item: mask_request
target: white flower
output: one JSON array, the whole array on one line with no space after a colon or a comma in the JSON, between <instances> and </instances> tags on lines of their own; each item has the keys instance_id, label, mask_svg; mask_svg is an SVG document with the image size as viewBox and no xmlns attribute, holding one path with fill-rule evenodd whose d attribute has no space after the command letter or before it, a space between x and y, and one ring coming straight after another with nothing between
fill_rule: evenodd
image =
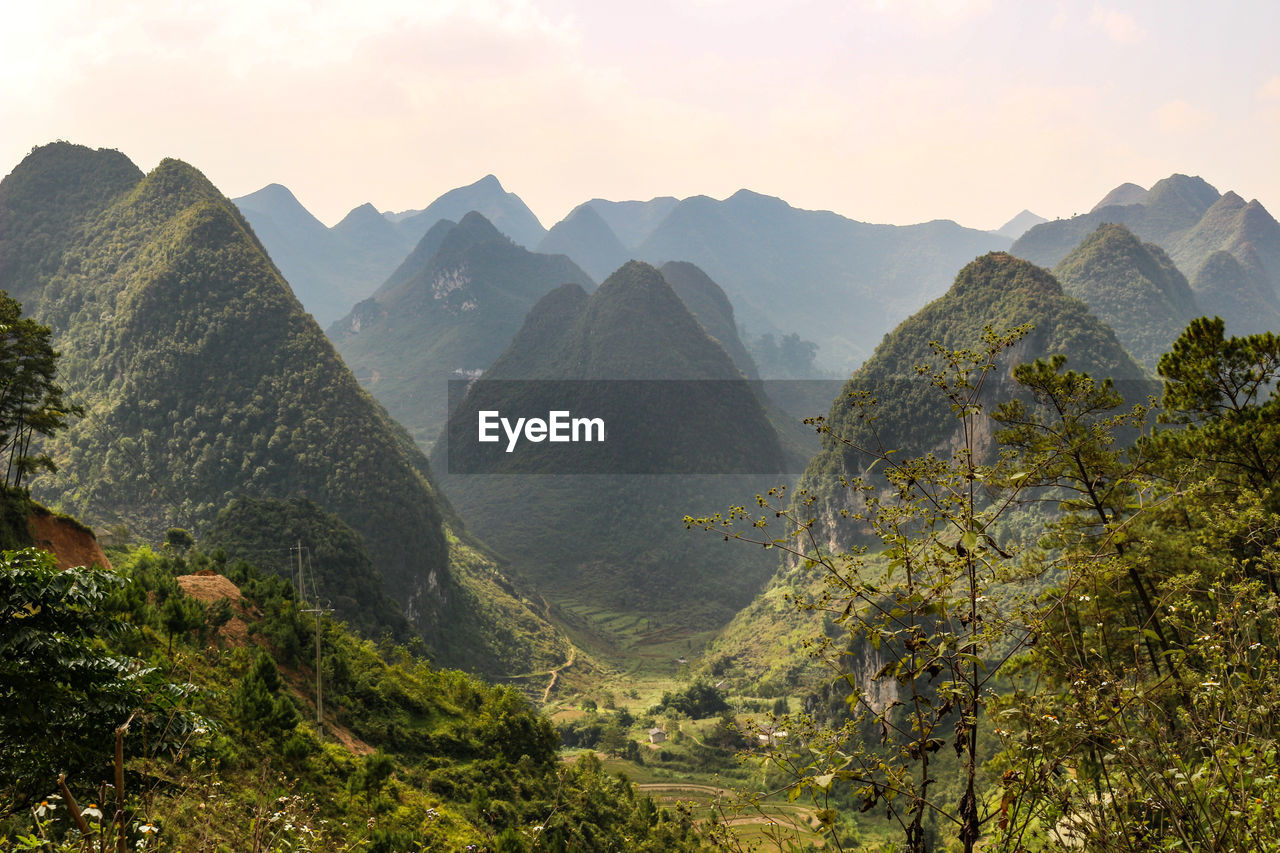
<instances>
[{"instance_id":1,"label":"white flower","mask_svg":"<svg viewBox=\"0 0 1280 853\"><path fill-rule=\"evenodd\" d=\"M97 820L101 820L103 815L101 810L97 807L96 803L91 803L88 807L82 811L82 815L88 819Z\"/></svg>"}]
</instances>

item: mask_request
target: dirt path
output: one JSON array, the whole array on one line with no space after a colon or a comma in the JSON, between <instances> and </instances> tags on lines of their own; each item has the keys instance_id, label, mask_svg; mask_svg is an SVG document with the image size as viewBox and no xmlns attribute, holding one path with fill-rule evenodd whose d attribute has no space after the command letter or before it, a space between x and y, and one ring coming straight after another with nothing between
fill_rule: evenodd
<instances>
[{"instance_id":1,"label":"dirt path","mask_svg":"<svg viewBox=\"0 0 1280 853\"><path fill-rule=\"evenodd\" d=\"M551 678L542 696L541 704L545 706L547 703L550 695L557 683L561 671L572 667L576 660L576 655L577 651L576 647L571 645L569 657L565 663L558 667L550 671Z\"/></svg>"}]
</instances>

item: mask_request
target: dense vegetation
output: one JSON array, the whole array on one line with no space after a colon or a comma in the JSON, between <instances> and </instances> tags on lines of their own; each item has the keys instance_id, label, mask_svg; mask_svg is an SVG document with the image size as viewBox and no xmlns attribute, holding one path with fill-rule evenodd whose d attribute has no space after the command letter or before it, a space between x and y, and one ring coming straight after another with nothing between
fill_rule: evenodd
<instances>
[{"instance_id":1,"label":"dense vegetation","mask_svg":"<svg viewBox=\"0 0 1280 853\"><path fill-rule=\"evenodd\" d=\"M1275 633L1280 626L1277 478L1280 473L1280 339L1272 334L1227 339L1221 320L1195 320L1158 364L1164 390L1156 410L1128 406L1112 384L1067 369L1063 356L1018 366L1013 377L1029 395L987 408L978 389L1026 329L985 337L982 346L938 352L943 364L920 377L952 406L964 441L952 452L913 458L876 445L857 448L884 466L887 488L851 478L850 519L874 531L878 547L830 550L814 537L813 503L803 491L793 503L776 494L764 500L760 519L746 509L704 525L781 549L818 576L817 586L792 586L793 603L825 620L828 631L809 634L809 651L839 675L779 723L810 750L773 749L765 761L777 780L829 810L829 839L840 847L841 814L853 808L886 812L907 849L1030 850L1067 846L1095 850L1273 850L1276 831ZM973 443L986 419L994 420L1003 454L981 456ZM856 407L863 419L875 419L877 405L864 399ZM833 440L857 445L858 438L833 434Z\"/></svg>"},{"instance_id":2,"label":"dense vegetation","mask_svg":"<svg viewBox=\"0 0 1280 853\"><path fill-rule=\"evenodd\" d=\"M871 359L848 381L826 420L833 434L851 440L852 446L825 435L822 450L811 462L799 484L820 502L818 512L827 526L819 536L835 535L831 522L847 504L840 478L862 476L875 461L858 448L894 447L899 453L924 453L954 447L959 439L950 402L934 393L927 382L920 382L915 365L937 365L934 343L951 350L981 339L984 326L1002 329L1030 324L1034 330L1001 356L1002 369L986 376L982 399L988 404L1016 393L1010 374L1012 365L1056 353L1068 353L1073 367L1098 375L1125 381L1127 392L1137 401L1152 389L1142 382L1145 372L1124 350L1113 331L1091 314L1085 304L1064 294L1059 283L1047 271L1004 253L990 253L962 268L949 292L916 313L882 341ZM865 399L876 400L876 419L863 421L854 402ZM990 431L978 439L976 450L980 455L992 452Z\"/></svg>"},{"instance_id":3,"label":"dense vegetation","mask_svg":"<svg viewBox=\"0 0 1280 853\"><path fill-rule=\"evenodd\" d=\"M1083 301L1097 317L1112 328L1128 352L1149 369L1154 370L1156 363L1191 319L1199 314L1190 286L1159 245L1140 242L1124 225L1104 224L1085 239L1054 268L1054 274L1067 294Z\"/></svg>"},{"instance_id":4,"label":"dense vegetation","mask_svg":"<svg viewBox=\"0 0 1280 853\"><path fill-rule=\"evenodd\" d=\"M78 240L83 229L92 224L117 198L143 178L142 172L124 155L117 151L101 149L94 153L65 141L34 148L24 163L0 183L0 289L28 306L40 297L40 284L56 272L66 250Z\"/></svg>"},{"instance_id":5,"label":"dense vegetation","mask_svg":"<svg viewBox=\"0 0 1280 853\"><path fill-rule=\"evenodd\" d=\"M409 639L410 627L401 610L387 597L382 580L357 532L310 500L298 496L286 501L240 497L223 509L201 540L207 551L220 550L230 557L252 561L298 583L299 564L306 579L304 583L308 599L332 607L336 616L366 637L378 638L384 631L403 642ZM296 549L301 543L303 551L300 556Z\"/></svg>"},{"instance_id":6,"label":"dense vegetation","mask_svg":"<svg viewBox=\"0 0 1280 853\"><path fill-rule=\"evenodd\" d=\"M39 552L17 552L4 557L5 601L38 607L39 623L9 610L0 612L0 642L11 652L15 624L33 653L53 644L58 652L5 660L0 677L0 780L9 816L0 823L5 849L83 850L76 812L95 841L124 835L131 849L280 851L549 850L687 850L699 846L690 821L656 806L626 782L605 773L592 755L569 765L558 760L556 732L514 691L430 666L397 645L359 640L328 618L321 621L325 718L323 732L312 722L314 621L299 611L291 585L242 561L226 562L222 554L153 552L145 547L112 554L120 570L77 569L57 573ZM199 602L186 596L177 578L204 568L227 574L244 596L231 602ZM37 689L57 706L51 725L40 723L14 699ZM248 622L248 634L219 631L229 617ZM118 758L111 753L114 731L120 731ZM59 772L66 773L66 789L59 791ZM39 600L17 592L39 589ZM58 693L43 686L66 681Z\"/></svg>"}]
</instances>

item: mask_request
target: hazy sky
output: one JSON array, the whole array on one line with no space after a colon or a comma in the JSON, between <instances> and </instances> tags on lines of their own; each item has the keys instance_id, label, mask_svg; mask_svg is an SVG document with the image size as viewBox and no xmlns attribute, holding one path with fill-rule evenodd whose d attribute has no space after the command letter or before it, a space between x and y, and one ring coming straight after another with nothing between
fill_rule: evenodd
<instances>
[{"instance_id":1,"label":"hazy sky","mask_svg":"<svg viewBox=\"0 0 1280 853\"><path fill-rule=\"evenodd\" d=\"M145 170L169 155L197 165L230 197L279 181L329 225L366 200L381 209L421 208L445 191L493 172L549 226L580 201L703 194L721 198L745 187L865 221L903 224L945 217L982 229L996 227L1025 207L1050 218L1084 211L1121 181L1149 184L1173 172L1195 174L1280 212L1280 1L1251 2L950 0L650 0L644 4L599 0L43 0L3 0L0 45L0 172L8 173L33 146L58 139L121 150Z\"/></svg>"}]
</instances>

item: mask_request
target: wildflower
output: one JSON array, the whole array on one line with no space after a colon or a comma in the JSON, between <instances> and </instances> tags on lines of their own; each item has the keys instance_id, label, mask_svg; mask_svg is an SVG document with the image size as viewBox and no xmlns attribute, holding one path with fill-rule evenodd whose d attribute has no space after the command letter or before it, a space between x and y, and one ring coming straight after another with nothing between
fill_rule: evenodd
<instances>
[{"instance_id":1,"label":"wildflower","mask_svg":"<svg viewBox=\"0 0 1280 853\"><path fill-rule=\"evenodd\" d=\"M41 801L36 808L36 816L42 818L47 814L56 810L57 806L49 801L54 798L50 797Z\"/></svg>"},{"instance_id":2,"label":"wildflower","mask_svg":"<svg viewBox=\"0 0 1280 853\"><path fill-rule=\"evenodd\" d=\"M96 803L90 803L88 807L82 810L82 815L88 819L98 821L102 819L102 812L98 807Z\"/></svg>"}]
</instances>

